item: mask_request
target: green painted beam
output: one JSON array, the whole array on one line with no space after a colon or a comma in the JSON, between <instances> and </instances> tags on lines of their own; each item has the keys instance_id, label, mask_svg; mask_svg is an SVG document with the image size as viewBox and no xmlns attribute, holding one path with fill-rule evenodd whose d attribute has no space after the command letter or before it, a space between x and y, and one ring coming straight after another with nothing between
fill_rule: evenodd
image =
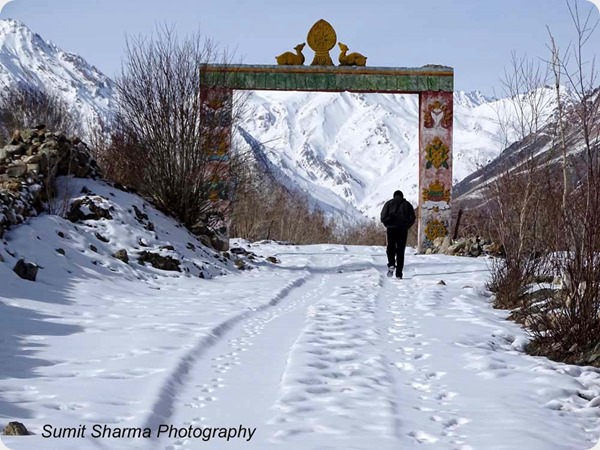
<instances>
[{"instance_id":1,"label":"green painted beam","mask_svg":"<svg viewBox=\"0 0 600 450\"><path fill-rule=\"evenodd\" d=\"M203 87L221 87L239 90L282 90L338 92L342 91L361 92L417 93L428 91L454 92L454 70L450 67L430 65L417 68L355 67L341 66L268 66L246 65L206 65L201 68L201 83Z\"/></svg>"}]
</instances>

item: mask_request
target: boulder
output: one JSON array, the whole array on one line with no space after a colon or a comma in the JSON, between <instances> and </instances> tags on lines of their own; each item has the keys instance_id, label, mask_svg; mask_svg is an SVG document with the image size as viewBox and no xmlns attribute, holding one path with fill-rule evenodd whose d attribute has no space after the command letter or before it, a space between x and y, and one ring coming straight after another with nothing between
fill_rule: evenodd
<instances>
[{"instance_id":1,"label":"boulder","mask_svg":"<svg viewBox=\"0 0 600 450\"><path fill-rule=\"evenodd\" d=\"M444 254L448 254L448 250L450 246L451 242L451 240L449 236L445 236L440 246L440 253Z\"/></svg>"},{"instance_id":2,"label":"boulder","mask_svg":"<svg viewBox=\"0 0 600 450\"><path fill-rule=\"evenodd\" d=\"M14 421L8 423L4 429L2 434L9 436L20 436L31 435L27 429L23 424L19 422Z\"/></svg>"},{"instance_id":3,"label":"boulder","mask_svg":"<svg viewBox=\"0 0 600 450\"><path fill-rule=\"evenodd\" d=\"M129 263L129 257L127 251L128 250L122 249L114 253L113 256L114 258L118 259L127 264Z\"/></svg>"},{"instance_id":4,"label":"boulder","mask_svg":"<svg viewBox=\"0 0 600 450\"><path fill-rule=\"evenodd\" d=\"M27 262L23 259L19 259L15 266L12 270L21 278L30 281L36 281L36 279L39 267L35 264Z\"/></svg>"},{"instance_id":5,"label":"boulder","mask_svg":"<svg viewBox=\"0 0 600 450\"><path fill-rule=\"evenodd\" d=\"M28 169L27 164L20 162L18 163L9 165L6 170L6 175L10 178L19 178L25 175L26 174Z\"/></svg>"},{"instance_id":6,"label":"boulder","mask_svg":"<svg viewBox=\"0 0 600 450\"><path fill-rule=\"evenodd\" d=\"M146 251L140 253L138 259L138 263L142 264L149 263L155 268L160 270L181 272L180 265L180 261L177 260L169 256L163 256L157 253Z\"/></svg>"}]
</instances>

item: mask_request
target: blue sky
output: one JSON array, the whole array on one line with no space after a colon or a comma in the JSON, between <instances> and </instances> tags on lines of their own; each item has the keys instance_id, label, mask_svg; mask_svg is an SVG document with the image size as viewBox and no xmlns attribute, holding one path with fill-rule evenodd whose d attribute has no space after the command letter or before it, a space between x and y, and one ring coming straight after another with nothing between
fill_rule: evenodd
<instances>
[{"instance_id":1,"label":"blue sky","mask_svg":"<svg viewBox=\"0 0 600 450\"><path fill-rule=\"evenodd\" d=\"M499 89L499 80L510 59L512 50L534 57L546 57L548 37L546 25L550 26L559 43L565 46L575 37L565 0L368 0L306 0L302 2L279 0L246 1L242 0L16 0L5 6L0 17L21 20L33 30L65 50L78 53L109 76L114 76L120 69L126 35L150 34L158 23L173 24L181 34L198 31L235 51L241 62L249 64L275 64L274 56L291 49L297 44L306 40L306 34L315 21L323 17L335 27L339 40L347 44L351 50L367 55L369 66L415 67L427 64L442 64L455 67L456 90L480 90L487 94ZM588 0L576 0L581 10L586 12L593 8L593 18L598 21L600 13ZM589 46L591 50L600 48L600 29ZM307 46L305 53L310 57L312 53ZM337 60L337 48L332 55Z\"/></svg>"}]
</instances>

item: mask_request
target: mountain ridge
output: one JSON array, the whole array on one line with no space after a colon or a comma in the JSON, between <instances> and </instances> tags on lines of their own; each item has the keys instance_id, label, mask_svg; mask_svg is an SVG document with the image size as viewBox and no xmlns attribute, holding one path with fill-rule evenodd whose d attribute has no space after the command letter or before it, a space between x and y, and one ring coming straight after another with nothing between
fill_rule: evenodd
<instances>
[{"instance_id":1,"label":"mountain ridge","mask_svg":"<svg viewBox=\"0 0 600 450\"><path fill-rule=\"evenodd\" d=\"M93 124L110 122L116 105L116 87L113 81L79 55L64 51L50 41L45 40L38 34L33 32L22 22L12 19L1 19L0 24L0 86L14 85L18 83L38 87L43 86L60 95L68 104L73 106L76 119L80 121L84 129L88 130Z\"/></svg>"},{"instance_id":2,"label":"mountain ridge","mask_svg":"<svg viewBox=\"0 0 600 450\"><path fill-rule=\"evenodd\" d=\"M389 94L276 92L256 91L249 94L248 113L236 130L241 148L250 151L277 181L291 189L306 192L327 214L352 219L364 215L377 218L382 203L397 189L402 189L413 203L418 203L418 96ZM0 20L0 86L21 82L50 88L59 94L69 105L73 105L77 118L85 128L101 123L109 124L116 108L116 85L111 79L78 55L64 51L32 31L23 23L12 19ZM494 99L476 91L467 92L457 91L454 95L454 184L458 183L479 168L493 161L504 148L497 114L507 99Z\"/></svg>"}]
</instances>

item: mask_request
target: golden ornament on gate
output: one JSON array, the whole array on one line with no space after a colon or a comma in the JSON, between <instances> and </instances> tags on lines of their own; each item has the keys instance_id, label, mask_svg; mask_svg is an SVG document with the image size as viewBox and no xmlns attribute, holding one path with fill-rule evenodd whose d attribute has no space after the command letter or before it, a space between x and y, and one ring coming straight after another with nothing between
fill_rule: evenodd
<instances>
[{"instance_id":1,"label":"golden ornament on gate","mask_svg":"<svg viewBox=\"0 0 600 450\"><path fill-rule=\"evenodd\" d=\"M322 19L317 21L310 30L307 37L307 43L315 53L315 57L310 65L327 65L332 66L334 65L329 53L335 46L337 41L337 36L333 27L325 20Z\"/></svg>"}]
</instances>

